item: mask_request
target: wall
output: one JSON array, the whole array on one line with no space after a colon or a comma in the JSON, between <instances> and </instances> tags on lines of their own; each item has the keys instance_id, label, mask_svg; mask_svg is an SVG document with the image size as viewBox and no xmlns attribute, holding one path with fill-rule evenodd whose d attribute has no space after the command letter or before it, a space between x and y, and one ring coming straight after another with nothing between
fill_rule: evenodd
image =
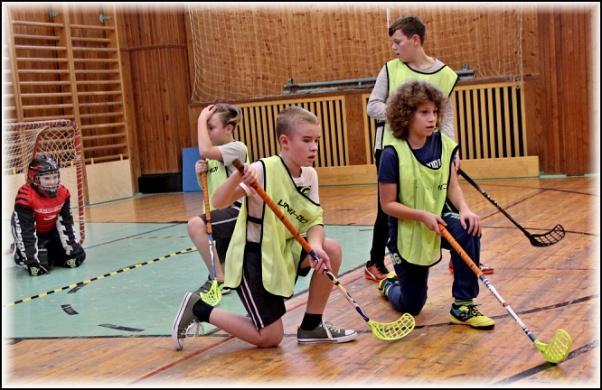
<instances>
[{"instance_id":1,"label":"wall","mask_svg":"<svg viewBox=\"0 0 602 390\"><path fill-rule=\"evenodd\" d=\"M192 6L188 17L190 21L192 52L196 73L193 85L193 100L208 101L215 99L244 100L281 94L283 85L291 78L297 83L371 77L376 75L386 61L393 57L387 29L387 9L383 7L367 7L356 4L342 4L337 7L319 7L241 8L229 9ZM517 78L535 71L533 61L527 58L521 63L515 59L522 52L533 52L536 41L525 39L526 32L536 30L536 14L529 9L517 10L515 6L498 7L495 11L477 8L421 7L403 5L388 10L391 22L401 15L419 14L427 27L424 45L426 52L435 57L442 59L455 70L466 64L475 70L477 77L496 77Z\"/></svg>"},{"instance_id":2,"label":"wall","mask_svg":"<svg viewBox=\"0 0 602 390\"><path fill-rule=\"evenodd\" d=\"M125 80L126 98L131 113L129 117L132 121L132 154L138 154L134 161L138 175L168 173L181 171L180 157L182 148L193 145L188 126L188 115L187 110L190 93L190 85L187 50L187 40L184 15L185 11L182 7L154 9L145 4L136 4L123 8L117 5L120 46L126 75Z\"/></svg>"},{"instance_id":3,"label":"wall","mask_svg":"<svg viewBox=\"0 0 602 390\"><path fill-rule=\"evenodd\" d=\"M223 69L244 75L242 85L215 84L222 86L213 98L194 102L195 69L192 58L194 53L189 11L186 6L153 8L145 5L116 6L128 122L128 137L134 176L181 172L181 148L196 145L196 118L188 115L207 102L218 99L239 103L250 100L241 96L279 93L290 75L296 83L351 78L374 77L384 62L391 57L384 10L347 6L339 12L332 9L280 10L278 18L270 19L269 13L250 9L207 9L204 18L211 15L215 21L238 15L245 16L246 23L220 29L217 23L213 29L222 33L214 39L206 38L206 42L226 42L238 28L249 36L249 40L270 49L273 57L282 61L285 54L297 59L298 67L286 67L278 73L261 74L271 58L266 55L234 56L217 45L212 58L219 60ZM593 109L592 96L591 36L592 10L586 7L570 10L532 4L519 15L522 25L520 40L509 40L508 46L495 47L494 42L504 42L504 37L516 37L516 26L508 25L508 18L517 18L516 11L505 9L497 20L488 12L446 9L436 12L429 8L415 11L427 22L427 51L458 69L463 64L487 63L487 58L499 61L477 69L478 77L502 71L513 63L510 72L517 72L525 78L525 100L529 155L538 155L543 173L578 175L595 171L589 143L592 139L591 114ZM356 91L350 95L346 109L351 117L350 123L359 129L361 102ZM485 40L474 51L462 41L462 34L480 29ZM441 28L452 29L461 14L472 22L461 26L464 30L445 35ZM395 7L390 14L393 19L409 10ZM522 51L523 62L517 63L513 45ZM279 34L265 37L262 33L274 31ZM461 49L466 54L460 58L455 54ZM216 91L218 87L207 85L205 89ZM350 149L363 141L357 138ZM234 41L243 46L247 42ZM352 52L360 47L361 53Z\"/></svg>"},{"instance_id":4,"label":"wall","mask_svg":"<svg viewBox=\"0 0 602 390\"><path fill-rule=\"evenodd\" d=\"M539 10L537 14L537 34L533 37L538 41L539 53L538 60L539 64L538 71L533 78L528 80L526 101L529 127L529 154L540 156L541 168L544 173L555 174L580 175L593 172L597 169L590 148L594 135L600 129L593 129L592 119L593 109L592 72L599 69L592 69L592 38L590 34L592 23L592 14L584 11L555 8L551 10Z\"/></svg>"}]
</instances>

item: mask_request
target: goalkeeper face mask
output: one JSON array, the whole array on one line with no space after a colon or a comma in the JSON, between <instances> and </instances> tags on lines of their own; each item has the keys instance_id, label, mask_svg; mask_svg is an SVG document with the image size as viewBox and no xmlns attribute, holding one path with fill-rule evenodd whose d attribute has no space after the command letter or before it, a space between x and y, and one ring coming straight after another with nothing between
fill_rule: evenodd
<instances>
[{"instance_id":1,"label":"goalkeeper face mask","mask_svg":"<svg viewBox=\"0 0 602 390\"><path fill-rule=\"evenodd\" d=\"M51 157L43 156L38 156L33 159L29 166L28 170L27 181L37 192L46 197L55 197L60 184L60 174L58 165Z\"/></svg>"},{"instance_id":2,"label":"goalkeeper face mask","mask_svg":"<svg viewBox=\"0 0 602 390\"><path fill-rule=\"evenodd\" d=\"M39 182L38 186L40 190L47 196L51 197L55 197L59 187L60 183L60 175L58 171L51 173L47 173L39 176Z\"/></svg>"}]
</instances>

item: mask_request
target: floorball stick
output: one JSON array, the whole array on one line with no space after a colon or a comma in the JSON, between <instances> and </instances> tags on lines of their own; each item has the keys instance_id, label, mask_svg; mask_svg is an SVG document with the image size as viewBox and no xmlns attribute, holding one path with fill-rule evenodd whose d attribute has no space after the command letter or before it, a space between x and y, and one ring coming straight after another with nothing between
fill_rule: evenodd
<instances>
[{"instance_id":1,"label":"floorball stick","mask_svg":"<svg viewBox=\"0 0 602 390\"><path fill-rule=\"evenodd\" d=\"M370 319L333 274L327 270L326 275L334 285L340 289L345 297L355 308L358 313L367 323L375 337L381 340L391 341L401 339L411 332L415 326L415 319L408 313L404 313L397 321L386 323L377 322ZM305 239L297 230L269 196L263 189L259 183L255 180L251 185L259 195L300 244L307 253L311 255L314 261L318 261L317 255L310 245ZM234 160L233 164L239 171L242 175L244 171L243 164L238 160Z\"/></svg>"},{"instance_id":2,"label":"floorball stick","mask_svg":"<svg viewBox=\"0 0 602 390\"><path fill-rule=\"evenodd\" d=\"M560 241L565 235L565 231L562 225L558 224L553 228L547 232L539 234L533 234L529 232L511 217L492 197L479 187L477 183L464 172L461 169L457 172L466 180L501 212L516 226L526 235L532 245L538 247L543 247L552 245Z\"/></svg>"},{"instance_id":3,"label":"floorball stick","mask_svg":"<svg viewBox=\"0 0 602 390\"><path fill-rule=\"evenodd\" d=\"M201 180L203 188L204 207L206 219L206 227L209 241L209 245L211 264L211 275L212 281L211 288L206 292L202 292L200 295L202 300L214 307L221 299L222 295L216 277L216 268L214 256L214 250L215 242L213 236L209 197L209 192L207 184L207 172L201 172Z\"/></svg>"},{"instance_id":4,"label":"floorball stick","mask_svg":"<svg viewBox=\"0 0 602 390\"><path fill-rule=\"evenodd\" d=\"M547 344L541 341L533 334L505 300L501 296L489 280L444 226L439 223L439 228L443 237L449 242L454 249L461 257L466 264L478 277L496 298L502 304L506 310L519 325L536 347L543 355L548 362L557 363L565 360L569 353L572 346L572 340L569 334L564 329L558 329L555 333L551 341Z\"/></svg>"}]
</instances>

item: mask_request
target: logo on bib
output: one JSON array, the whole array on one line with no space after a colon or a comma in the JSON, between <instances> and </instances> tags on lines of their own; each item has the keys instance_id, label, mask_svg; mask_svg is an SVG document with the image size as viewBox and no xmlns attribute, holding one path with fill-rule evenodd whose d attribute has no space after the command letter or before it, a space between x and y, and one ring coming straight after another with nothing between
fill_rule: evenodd
<instances>
[{"instance_id":1,"label":"logo on bib","mask_svg":"<svg viewBox=\"0 0 602 390\"><path fill-rule=\"evenodd\" d=\"M284 209L287 213L293 217L298 221L303 224L304 224L310 221L301 214L298 214L294 208L286 202L281 199L280 199L278 203L278 205Z\"/></svg>"}]
</instances>

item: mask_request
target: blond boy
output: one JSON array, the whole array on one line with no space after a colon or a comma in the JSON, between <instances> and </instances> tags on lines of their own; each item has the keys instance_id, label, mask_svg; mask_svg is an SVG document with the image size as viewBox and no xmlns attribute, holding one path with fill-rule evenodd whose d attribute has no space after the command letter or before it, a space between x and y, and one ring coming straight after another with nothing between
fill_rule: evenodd
<instances>
[{"instance_id":1,"label":"blond boy","mask_svg":"<svg viewBox=\"0 0 602 390\"><path fill-rule=\"evenodd\" d=\"M236 289L249 317L212 307L188 292L184 297L172 329L172 337L178 350L183 348L182 341L191 325L201 322L208 322L243 340L260 347L275 347L282 341L284 333L282 318L286 311L285 300L293 295L297 276L306 276L313 267L305 316L297 331L298 343L338 343L350 341L358 337L355 331L335 327L321 318L333 285L323 272L327 269L336 275L342 262L341 248L336 241L324 237L322 217L323 212L319 204L317 173L311 164L316 160L321 129L319 121L314 114L302 108L293 106L282 111L277 118L276 132L281 151L279 155L267 157L245 167L243 176L236 172L214 193L213 202L216 207L226 206L241 196L245 197L226 259L225 285ZM316 262L312 260L264 203L262 199L250 189L250 184L257 179L271 198L285 210L294 226L302 233L306 233L307 239L319 258Z\"/></svg>"}]
</instances>

